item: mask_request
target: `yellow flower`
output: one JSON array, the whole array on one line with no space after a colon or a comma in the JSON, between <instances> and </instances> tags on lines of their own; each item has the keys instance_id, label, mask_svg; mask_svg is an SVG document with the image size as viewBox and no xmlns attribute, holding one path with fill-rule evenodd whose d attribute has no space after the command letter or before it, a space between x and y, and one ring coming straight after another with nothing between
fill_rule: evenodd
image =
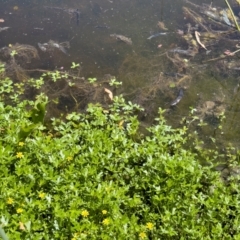
<instances>
[{"instance_id":1,"label":"yellow flower","mask_svg":"<svg viewBox=\"0 0 240 240\"><path fill-rule=\"evenodd\" d=\"M146 238L146 234L143 232L142 231L139 235L140 238L142 239Z\"/></svg>"},{"instance_id":2,"label":"yellow flower","mask_svg":"<svg viewBox=\"0 0 240 240\"><path fill-rule=\"evenodd\" d=\"M17 213L22 213L23 211L23 209L22 208L18 208L17 211Z\"/></svg>"},{"instance_id":3,"label":"yellow flower","mask_svg":"<svg viewBox=\"0 0 240 240\"><path fill-rule=\"evenodd\" d=\"M86 210L83 210L81 213L81 214L83 217L87 217L89 214L90 213Z\"/></svg>"},{"instance_id":4,"label":"yellow flower","mask_svg":"<svg viewBox=\"0 0 240 240\"><path fill-rule=\"evenodd\" d=\"M102 210L102 214L104 215L108 213L107 212L106 210Z\"/></svg>"},{"instance_id":5,"label":"yellow flower","mask_svg":"<svg viewBox=\"0 0 240 240\"><path fill-rule=\"evenodd\" d=\"M110 221L108 218L105 219L101 222L105 225L109 225Z\"/></svg>"},{"instance_id":6,"label":"yellow flower","mask_svg":"<svg viewBox=\"0 0 240 240\"><path fill-rule=\"evenodd\" d=\"M8 198L7 203L8 204L13 204L13 202L14 202L12 198Z\"/></svg>"},{"instance_id":7,"label":"yellow flower","mask_svg":"<svg viewBox=\"0 0 240 240\"><path fill-rule=\"evenodd\" d=\"M23 158L24 156L22 152L17 152L16 157L19 158Z\"/></svg>"},{"instance_id":8,"label":"yellow flower","mask_svg":"<svg viewBox=\"0 0 240 240\"><path fill-rule=\"evenodd\" d=\"M74 233L73 236L74 237L70 239L72 240L77 240L77 239L79 235L78 233Z\"/></svg>"},{"instance_id":9,"label":"yellow flower","mask_svg":"<svg viewBox=\"0 0 240 240\"><path fill-rule=\"evenodd\" d=\"M154 228L154 224L150 222L149 222L146 224L146 228L150 230L152 230Z\"/></svg>"},{"instance_id":10,"label":"yellow flower","mask_svg":"<svg viewBox=\"0 0 240 240\"><path fill-rule=\"evenodd\" d=\"M39 195L39 198L43 199L44 198L46 194L42 192L40 193L39 193L38 197Z\"/></svg>"},{"instance_id":11,"label":"yellow flower","mask_svg":"<svg viewBox=\"0 0 240 240\"><path fill-rule=\"evenodd\" d=\"M68 156L67 159L69 161L73 160L74 159L70 156Z\"/></svg>"},{"instance_id":12,"label":"yellow flower","mask_svg":"<svg viewBox=\"0 0 240 240\"><path fill-rule=\"evenodd\" d=\"M24 144L24 142L19 142L19 144L18 145L22 147Z\"/></svg>"}]
</instances>

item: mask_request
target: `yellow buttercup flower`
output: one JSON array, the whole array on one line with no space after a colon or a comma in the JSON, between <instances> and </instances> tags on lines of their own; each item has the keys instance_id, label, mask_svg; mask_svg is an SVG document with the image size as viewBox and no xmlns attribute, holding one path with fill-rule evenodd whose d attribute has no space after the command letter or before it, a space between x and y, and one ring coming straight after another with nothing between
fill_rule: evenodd
<instances>
[{"instance_id":1,"label":"yellow buttercup flower","mask_svg":"<svg viewBox=\"0 0 240 240\"><path fill-rule=\"evenodd\" d=\"M13 202L14 202L12 198L8 198L7 203L8 204L13 204Z\"/></svg>"},{"instance_id":2,"label":"yellow buttercup flower","mask_svg":"<svg viewBox=\"0 0 240 240\"><path fill-rule=\"evenodd\" d=\"M24 142L19 142L18 145L22 147L23 145L24 147Z\"/></svg>"},{"instance_id":3,"label":"yellow buttercup flower","mask_svg":"<svg viewBox=\"0 0 240 240\"><path fill-rule=\"evenodd\" d=\"M152 230L154 228L154 224L150 222L149 222L146 224L146 228L150 230Z\"/></svg>"},{"instance_id":4,"label":"yellow buttercup flower","mask_svg":"<svg viewBox=\"0 0 240 240\"><path fill-rule=\"evenodd\" d=\"M106 210L102 210L102 214L104 215L108 213L107 212Z\"/></svg>"},{"instance_id":5,"label":"yellow buttercup flower","mask_svg":"<svg viewBox=\"0 0 240 240\"><path fill-rule=\"evenodd\" d=\"M72 240L77 240L77 239L79 235L79 233L75 233L73 234L73 238L70 239Z\"/></svg>"},{"instance_id":6,"label":"yellow buttercup flower","mask_svg":"<svg viewBox=\"0 0 240 240\"><path fill-rule=\"evenodd\" d=\"M83 217L87 217L89 214L90 213L86 210L83 210L81 213L81 214Z\"/></svg>"},{"instance_id":7,"label":"yellow buttercup flower","mask_svg":"<svg viewBox=\"0 0 240 240\"><path fill-rule=\"evenodd\" d=\"M39 195L39 198L43 199L44 198L46 194L42 192L40 193L39 193L38 197Z\"/></svg>"},{"instance_id":8,"label":"yellow buttercup flower","mask_svg":"<svg viewBox=\"0 0 240 240\"><path fill-rule=\"evenodd\" d=\"M108 218L105 219L101 222L105 225L109 225L110 221Z\"/></svg>"},{"instance_id":9,"label":"yellow buttercup flower","mask_svg":"<svg viewBox=\"0 0 240 240\"><path fill-rule=\"evenodd\" d=\"M23 209L22 208L18 208L17 211L17 213L22 213L23 211Z\"/></svg>"},{"instance_id":10,"label":"yellow buttercup flower","mask_svg":"<svg viewBox=\"0 0 240 240\"><path fill-rule=\"evenodd\" d=\"M16 157L19 158L23 158L24 156L22 152L17 152Z\"/></svg>"},{"instance_id":11,"label":"yellow buttercup flower","mask_svg":"<svg viewBox=\"0 0 240 240\"><path fill-rule=\"evenodd\" d=\"M140 238L143 239L147 237L146 234L147 233L141 232L139 235Z\"/></svg>"},{"instance_id":12,"label":"yellow buttercup flower","mask_svg":"<svg viewBox=\"0 0 240 240\"><path fill-rule=\"evenodd\" d=\"M70 156L68 156L67 159L69 161L73 160L74 159Z\"/></svg>"}]
</instances>

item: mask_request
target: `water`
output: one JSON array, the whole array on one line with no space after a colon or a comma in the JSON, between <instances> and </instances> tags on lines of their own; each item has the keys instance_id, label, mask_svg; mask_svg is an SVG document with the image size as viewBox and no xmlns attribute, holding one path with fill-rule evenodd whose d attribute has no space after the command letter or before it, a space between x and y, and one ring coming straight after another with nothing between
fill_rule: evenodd
<instances>
[{"instance_id":1,"label":"water","mask_svg":"<svg viewBox=\"0 0 240 240\"><path fill-rule=\"evenodd\" d=\"M41 59L34 63L34 68L53 69L63 67L68 70L72 62L80 63L82 67L82 75L86 77L101 77L106 74L116 75L117 80L123 82L123 88L119 91L129 99L143 105L146 109L141 120L151 124L159 106L168 109L166 116L169 123L178 127L182 118L188 115L190 107L198 109L197 115L210 125L200 130L202 137L216 137L220 143L225 145L229 143L239 148L240 129L238 123L240 117L239 94L238 84L240 80L237 71L223 70L221 66L216 65L216 62L203 64L204 60L219 56L225 49L236 50L235 46L223 40L211 47L212 51L208 56L202 48L194 58L187 58L184 66L171 62L174 58L170 53L167 58L165 51L177 47L188 49L188 43L176 33L177 29L186 29L186 24L190 21L183 16L182 6L186 6L186 2L179 0L97 0L93 1L81 0L55 0L49 1L37 0L13 1L2 1L0 12L0 17L6 21L0 27L8 26L12 28L0 33L0 48L16 43L27 44L37 47L37 43L45 43L51 39L58 42L70 41L71 48L68 50L69 56L61 52L47 53L38 50ZM164 31L157 27L158 21L163 21L168 29L169 35L161 36L148 40L147 38L153 33ZM123 35L132 39L133 45L128 45L117 41L109 36L114 33ZM46 6L68 9L79 9L81 13L78 25L75 16L59 9L46 8ZM176 107L170 109L170 104L177 96L180 87L184 88L184 96ZM221 130L215 131L219 123L217 116L221 111L225 111L226 119ZM224 1L206 1L204 3L226 8ZM164 74L179 72L187 77L178 76L175 78ZM96 26L106 26L109 28L96 28ZM195 0L194 3L199 4L199 1ZM184 56L179 56L184 60ZM158 48L161 43L162 47Z\"/></svg>"}]
</instances>

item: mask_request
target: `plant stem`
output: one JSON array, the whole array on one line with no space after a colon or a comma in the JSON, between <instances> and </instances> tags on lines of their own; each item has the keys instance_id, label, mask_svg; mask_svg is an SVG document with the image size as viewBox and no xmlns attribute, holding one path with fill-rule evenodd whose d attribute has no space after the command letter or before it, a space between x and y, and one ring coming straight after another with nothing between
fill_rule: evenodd
<instances>
[{"instance_id":1,"label":"plant stem","mask_svg":"<svg viewBox=\"0 0 240 240\"><path fill-rule=\"evenodd\" d=\"M236 27L238 30L239 32L240 30L240 29L234 14L230 5L228 2L228 0L225 0L226 3L231 13L233 19L235 23Z\"/></svg>"}]
</instances>

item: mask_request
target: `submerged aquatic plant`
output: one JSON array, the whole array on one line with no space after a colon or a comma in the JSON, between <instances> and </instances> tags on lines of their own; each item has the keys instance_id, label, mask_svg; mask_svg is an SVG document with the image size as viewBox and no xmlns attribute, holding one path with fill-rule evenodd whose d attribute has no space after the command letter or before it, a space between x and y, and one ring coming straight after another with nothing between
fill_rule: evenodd
<instances>
[{"instance_id":1,"label":"submerged aquatic plant","mask_svg":"<svg viewBox=\"0 0 240 240\"><path fill-rule=\"evenodd\" d=\"M38 58L38 53L36 48L30 45L20 44L16 43L18 44L11 45L11 43L8 47L4 47L0 49L0 56L4 58L5 58L5 66L7 74L12 78L17 80L20 81L26 81L29 77L25 69L24 69L26 64L32 62L30 61L34 58Z\"/></svg>"}]
</instances>

